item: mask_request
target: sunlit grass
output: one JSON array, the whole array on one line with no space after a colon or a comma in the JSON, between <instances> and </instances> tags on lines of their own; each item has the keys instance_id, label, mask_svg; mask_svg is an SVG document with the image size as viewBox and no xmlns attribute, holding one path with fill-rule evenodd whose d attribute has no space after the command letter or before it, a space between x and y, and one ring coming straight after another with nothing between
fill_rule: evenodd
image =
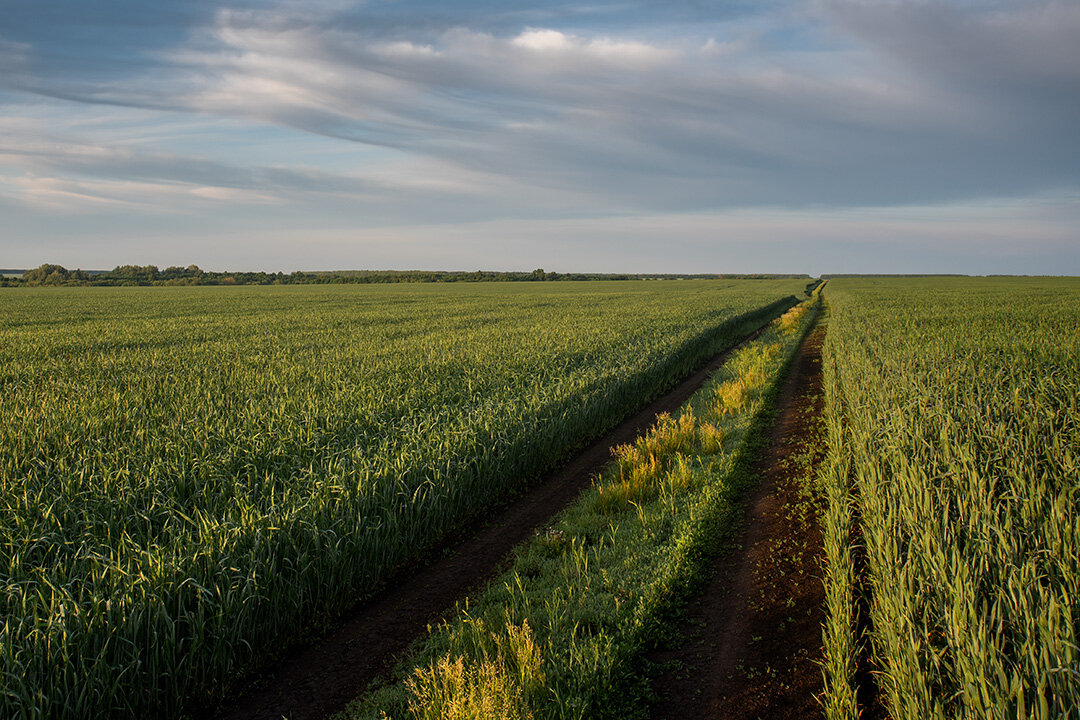
<instances>
[{"instance_id":1,"label":"sunlit grass","mask_svg":"<svg viewBox=\"0 0 1080 720\"><path fill-rule=\"evenodd\" d=\"M830 718L857 718L852 677L860 645L865 643L878 671L875 677L890 716L897 719L974 718L1077 718L1080 705L1080 436L1080 282L1075 279L985 279L859 280L831 280L826 291L832 307L825 361L831 455L825 479L830 501L826 532L830 616L826 632L826 705ZM858 589L867 590L872 633L861 638L853 625ZM861 586L853 574L856 553L865 559L867 576Z\"/></svg>"}]
</instances>

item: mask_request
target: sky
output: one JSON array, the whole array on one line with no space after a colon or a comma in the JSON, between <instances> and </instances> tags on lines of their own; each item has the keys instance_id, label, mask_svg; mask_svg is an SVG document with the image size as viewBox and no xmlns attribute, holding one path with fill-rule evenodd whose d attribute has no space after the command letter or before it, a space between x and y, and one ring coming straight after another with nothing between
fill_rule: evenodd
<instances>
[{"instance_id":1,"label":"sky","mask_svg":"<svg viewBox=\"0 0 1080 720\"><path fill-rule=\"evenodd\" d=\"M0 0L0 268L28 268L47 262L95 270L122 264L197 265L214 270L416 269L665 272L1080 274L1080 4L1074 0L798 0L525 2L514 0L236 0L68 0Z\"/></svg>"}]
</instances>

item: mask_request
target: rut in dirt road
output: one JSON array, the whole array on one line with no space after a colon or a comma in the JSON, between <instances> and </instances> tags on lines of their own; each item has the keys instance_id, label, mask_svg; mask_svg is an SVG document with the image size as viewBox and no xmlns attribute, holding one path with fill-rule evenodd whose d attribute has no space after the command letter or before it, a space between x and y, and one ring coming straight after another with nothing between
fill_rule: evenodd
<instances>
[{"instance_id":1,"label":"rut in dirt road","mask_svg":"<svg viewBox=\"0 0 1080 720\"><path fill-rule=\"evenodd\" d=\"M446 548L447 556L394 579L386 591L351 611L334 631L321 640L291 650L275 669L241 692L234 701L213 709L193 709L191 714L198 718L227 718L231 720L320 720L344 707L366 689L372 681L390 671L396 658L433 622L437 621L459 600L491 579L502 569L509 552L578 497L592 479L611 459L610 448L631 441L654 424L657 414L676 411L735 350L760 335L760 329L710 361L706 366L575 456L570 463L546 478L541 484L493 514L490 521L462 542Z\"/></svg>"},{"instance_id":2,"label":"rut in dirt road","mask_svg":"<svg viewBox=\"0 0 1080 720\"><path fill-rule=\"evenodd\" d=\"M731 550L714 561L715 574L702 594L690 601L682 631L685 642L681 647L656 653L652 660L671 664L655 685L658 698L652 709L653 720L681 720L685 718L820 718L821 710L815 697L822 691L821 668L824 589L821 581L824 557L822 537L814 503L806 489L825 451L821 354L825 331L820 321L800 349L778 398L776 420L755 470L761 482L744 500L744 523Z\"/></svg>"}]
</instances>

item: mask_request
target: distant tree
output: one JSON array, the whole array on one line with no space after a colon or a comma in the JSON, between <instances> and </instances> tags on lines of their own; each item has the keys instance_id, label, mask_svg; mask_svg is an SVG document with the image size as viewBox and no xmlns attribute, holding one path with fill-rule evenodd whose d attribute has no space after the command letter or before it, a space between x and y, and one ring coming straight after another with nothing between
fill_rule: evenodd
<instances>
[{"instance_id":1,"label":"distant tree","mask_svg":"<svg viewBox=\"0 0 1080 720\"><path fill-rule=\"evenodd\" d=\"M151 284L160 279L161 274L157 266L151 265L142 266L132 265L116 266L112 271L103 274L101 279L112 282L109 284L134 285Z\"/></svg>"},{"instance_id":2,"label":"distant tree","mask_svg":"<svg viewBox=\"0 0 1080 720\"><path fill-rule=\"evenodd\" d=\"M8 285L83 285L106 286L130 285L227 285L385 283L476 282L508 282L574 280L604 280L700 278L810 278L806 275L660 274L645 275L547 272L541 267L530 272L474 271L371 270L276 273L256 272L219 272L205 271L193 264L185 267L174 265L161 270L156 266L123 265L104 272L69 271L60 265L47 264L25 272L21 280L7 279Z\"/></svg>"},{"instance_id":3,"label":"distant tree","mask_svg":"<svg viewBox=\"0 0 1080 720\"><path fill-rule=\"evenodd\" d=\"M70 277L70 272L62 266L54 264L42 264L40 267L26 271L23 275L23 281L29 285L40 285L44 284L57 285L65 283Z\"/></svg>"}]
</instances>

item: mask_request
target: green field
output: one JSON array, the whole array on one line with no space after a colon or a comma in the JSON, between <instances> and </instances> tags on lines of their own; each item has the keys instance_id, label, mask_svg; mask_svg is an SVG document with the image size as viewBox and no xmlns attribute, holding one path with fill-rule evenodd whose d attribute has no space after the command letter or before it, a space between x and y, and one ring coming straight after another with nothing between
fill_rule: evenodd
<instances>
[{"instance_id":1,"label":"green field","mask_svg":"<svg viewBox=\"0 0 1080 720\"><path fill-rule=\"evenodd\" d=\"M1080 709L1080 304L1080 279L836 279L825 289L832 309L826 351L831 454L828 536L830 622L827 630L828 716L854 719L860 711L852 679L860 644L866 644L881 700L891 718L917 720L944 718L1077 718ZM868 605L868 622L855 622L860 598Z\"/></svg>"},{"instance_id":2,"label":"green field","mask_svg":"<svg viewBox=\"0 0 1080 720\"><path fill-rule=\"evenodd\" d=\"M805 279L165 288L15 288L0 292L0 718L176 717L194 703L213 702L288 643L309 636L447 536L513 494L702 362L805 298ZM896 720L1080 717L1080 278L834 278L824 288L827 457L812 500L822 504L827 561L823 715L839 720L879 711ZM635 717L648 707L643 654L662 634L720 538L730 537L783 372L819 311L817 293L735 353L685 407L616 455L577 502L516 551L507 572L418 640L389 682L348 709L352 717Z\"/></svg>"},{"instance_id":3,"label":"green field","mask_svg":"<svg viewBox=\"0 0 1080 720\"><path fill-rule=\"evenodd\" d=\"M632 445L614 448L615 459L582 496L530 542L519 548L510 569L429 633L413 654L398 666L396 680L358 700L338 720L553 719L642 718L649 705L643 654L667 630L678 606L708 564L707 557L739 525L742 495L757 479L751 469L781 375L818 314L817 298L804 302L767 327L761 336L735 351L676 415L665 418Z\"/></svg>"},{"instance_id":4,"label":"green field","mask_svg":"<svg viewBox=\"0 0 1080 720\"><path fill-rule=\"evenodd\" d=\"M452 529L516 488L741 334L785 309L805 288L805 280L625 282L447 286L419 285L271 288L19 289L0 293L0 578L4 587L0 631L1 715L31 717L171 716L191 698L215 698L227 682L320 617L356 599Z\"/></svg>"}]
</instances>

